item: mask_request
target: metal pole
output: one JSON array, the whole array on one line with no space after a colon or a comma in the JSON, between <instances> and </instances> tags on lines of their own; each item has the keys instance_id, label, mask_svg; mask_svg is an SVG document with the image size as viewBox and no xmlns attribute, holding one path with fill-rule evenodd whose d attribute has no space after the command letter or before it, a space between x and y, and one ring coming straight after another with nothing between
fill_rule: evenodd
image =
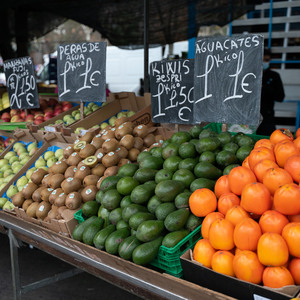
<instances>
[{"instance_id":1,"label":"metal pole","mask_svg":"<svg viewBox=\"0 0 300 300\"><path fill-rule=\"evenodd\" d=\"M149 42L148 38L149 32L149 0L144 0L144 90L147 94L149 91L149 76L148 72L149 58Z\"/></svg>"},{"instance_id":2,"label":"metal pole","mask_svg":"<svg viewBox=\"0 0 300 300\"><path fill-rule=\"evenodd\" d=\"M269 31L268 44L268 48L271 49L272 35L272 25L273 9L273 0L270 0L269 16Z\"/></svg>"}]
</instances>

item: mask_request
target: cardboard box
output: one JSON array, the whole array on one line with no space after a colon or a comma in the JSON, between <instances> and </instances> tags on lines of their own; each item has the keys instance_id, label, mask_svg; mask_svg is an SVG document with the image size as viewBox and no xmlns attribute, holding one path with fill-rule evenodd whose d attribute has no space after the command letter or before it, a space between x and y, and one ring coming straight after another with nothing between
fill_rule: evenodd
<instances>
[{"instance_id":1,"label":"cardboard box","mask_svg":"<svg viewBox=\"0 0 300 300\"><path fill-rule=\"evenodd\" d=\"M180 258L183 269L183 273L184 279L201 286L224 294L238 299L249 300L265 300L269 299L276 300L286 300L294 297L300 292L300 286L287 286L282 288L274 289L254 284L221 274L203 266L192 258L192 252L189 248Z\"/></svg>"}]
</instances>

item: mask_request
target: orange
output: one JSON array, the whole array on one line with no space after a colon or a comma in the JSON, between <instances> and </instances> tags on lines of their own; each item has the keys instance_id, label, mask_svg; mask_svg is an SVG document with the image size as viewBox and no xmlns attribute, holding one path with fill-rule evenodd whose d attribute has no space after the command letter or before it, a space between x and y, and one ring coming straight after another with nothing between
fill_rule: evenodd
<instances>
[{"instance_id":1,"label":"orange","mask_svg":"<svg viewBox=\"0 0 300 300\"><path fill-rule=\"evenodd\" d=\"M300 135L300 128L298 128L295 134L295 136L297 139Z\"/></svg>"},{"instance_id":2,"label":"orange","mask_svg":"<svg viewBox=\"0 0 300 300\"><path fill-rule=\"evenodd\" d=\"M288 172L281 168L271 168L266 171L263 177L263 184L267 187L271 194L272 195L274 195L275 191L281 186L288 183L292 183L293 181L292 177L291 176Z\"/></svg>"},{"instance_id":3,"label":"orange","mask_svg":"<svg viewBox=\"0 0 300 300\"><path fill-rule=\"evenodd\" d=\"M278 165L272 160L267 159L263 159L255 165L253 171L258 181L262 183L263 181L263 176L268 169L278 167Z\"/></svg>"},{"instance_id":4,"label":"orange","mask_svg":"<svg viewBox=\"0 0 300 300\"><path fill-rule=\"evenodd\" d=\"M289 221L292 222L300 222L300 214L296 214L298 215L289 215L287 216Z\"/></svg>"},{"instance_id":5,"label":"orange","mask_svg":"<svg viewBox=\"0 0 300 300\"><path fill-rule=\"evenodd\" d=\"M293 141L298 150L300 150L300 136L298 137Z\"/></svg>"},{"instance_id":6,"label":"orange","mask_svg":"<svg viewBox=\"0 0 300 300\"><path fill-rule=\"evenodd\" d=\"M249 183L255 182L257 181L255 176L253 172L249 169L245 167L239 166L240 167L236 167L230 171L229 176L228 174L229 183L231 191L237 195L241 195L242 193L243 188Z\"/></svg>"},{"instance_id":7,"label":"orange","mask_svg":"<svg viewBox=\"0 0 300 300\"><path fill-rule=\"evenodd\" d=\"M233 193L229 192L229 193L222 194L218 200L218 211L225 215L230 208L235 205L239 205L240 203L240 198L236 195Z\"/></svg>"},{"instance_id":8,"label":"orange","mask_svg":"<svg viewBox=\"0 0 300 300\"><path fill-rule=\"evenodd\" d=\"M215 220L220 218L224 218L224 215L222 213L218 212L211 212L213 213L209 213L204 219L202 223L201 230L202 237L205 239L208 239L209 235L209 230L211 225Z\"/></svg>"},{"instance_id":9,"label":"orange","mask_svg":"<svg viewBox=\"0 0 300 300\"><path fill-rule=\"evenodd\" d=\"M274 146L270 140L268 139L262 139L258 140L255 144L254 149L261 147L269 148L271 151L274 147Z\"/></svg>"},{"instance_id":10,"label":"orange","mask_svg":"<svg viewBox=\"0 0 300 300\"><path fill-rule=\"evenodd\" d=\"M209 240L214 249L219 250L230 250L234 248L234 244L233 237L234 225L233 227L232 223L225 219L216 219L211 225L209 231Z\"/></svg>"},{"instance_id":11,"label":"orange","mask_svg":"<svg viewBox=\"0 0 300 300\"><path fill-rule=\"evenodd\" d=\"M250 169L249 162L248 161L248 157L250 156L247 156L242 163L242 166L246 168Z\"/></svg>"},{"instance_id":12,"label":"orange","mask_svg":"<svg viewBox=\"0 0 300 300\"><path fill-rule=\"evenodd\" d=\"M271 208L272 204L271 196L269 191L263 184L258 182L253 182L255 183L250 183L245 186L242 192L240 205L248 212L259 215L262 215L263 213Z\"/></svg>"},{"instance_id":13,"label":"orange","mask_svg":"<svg viewBox=\"0 0 300 300\"><path fill-rule=\"evenodd\" d=\"M268 210L262 214L259 220L259 224L263 233L268 232L272 232L276 233L281 234L282 231L285 225L287 225L289 222L288 218L282 214L274 210Z\"/></svg>"},{"instance_id":14,"label":"orange","mask_svg":"<svg viewBox=\"0 0 300 300\"><path fill-rule=\"evenodd\" d=\"M268 232L263 234L260 238L258 242L257 249L257 253L259 260L263 265L268 266L282 266L288 262L289 256L289 252L287 244L284 239L280 234L276 233L272 233Z\"/></svg>"},{"instance_id":15,"label":"orange","mask_svg":"<svg viewBox=\"0 0 300 300\"><path fill-rule=\"evenodd\" d=\"M244 250L242 251L238 251L234 258L233 263L233 269L236 276L239 279L256 284L259 284L262 280L262 276L264 268L264 267L259 261L257 255L253 252L248 250Z\"/></svg>"},{"instance_id":16,"label":"orange","mask_svg":"<svg viewBox=\"0 0 300 300\"><path fill-rule=\"evenodd\" d=\"M300 154L291 156L285 161L284 168L291 176L295 182L300 183Z\"/></svg>"},{"instance_id":17,"label":"orange","mask_svg":"<svg viewBox=\"0 0 300 300\"><path fill-rule=\"evenodd\" d=\"M216 197L219 198L222 194L229 193L231 192L229 184L228 175L223 175L217 180L215 185L214 190Z\"/></svg>"},{"instance_id":18,"label":"orange","mask_svg":"<svg viewBox=\"0 0 300 300\"><path fill-rule=\"evenodd\" d=\"M297 185L293 183L283 184L280 188L279 187L276 191L273 200L274 206L277 211L283 214L290 215L295 215L300 214L300 186Z\"/></svg>"},{"instance_id":19,"label":"orange","mask_svg":"<svg viewBox=\"0 0 300 300\"><path fill-rule=\"evenodd\" d=\"M263 273L263 285L268 287L275 288L280 288L284 286L291 285L295 285L294 280L290 272L286 267L281 266L279 267L266 267Z\"/></svg>"},{"instance_id":20,"label":"orange","mask_svg":"<svg viewBox=\"0 0 300 300\"><path fill-rule=\"evenodd\" d=\"M282 235L287 244L289 251L290 254L298 258L300 258L300 223L296 222L295 222L287 224L283 229L282 234Z\"/></svg>"},{"instance_id":21,"label":"orange","mask_svg":"<svg viewBox=\"0 0 300 300\"><path fill-rule=\"evenodd\" d=\"M270 149L265 147L261 147L253 149L251 152L250 152L248 160L249 164L251 170L254 170L255 165L264 159L268 159L274 161L275 163L275 157L273 152L274 151Z\"/></svg>"},{"instance_id":22,"label":"orange","mask_svg":"<svg viewBox=\"0 0 300 300\"><path fill-rule=\"evenodd\" d=\"M293 136L289 129L282 128L274 131L273 132L270 137L270 139L271 143L275 145L279 142L283 140L293 140Z\"/></svg>"},{"instance_id":23,"label":"orange","mask_svg":"<svg viewBox=\"0 0 300 300\"><path fill-rule=\"evenodd\" d=\"M274 151L275 156L277 164L281 167L284 167L284 165L287 159L291 156L299 154L299 151L296 146L292 141L287 141L276 145Z\"/></svg>"},{"instance_id":24,"label":"orange","mask_svg":"<svg viewBox=\"0 0 300 300\"><path fill-rule=\"evenodd\" d=\"M294 279L295 283L295 284L300 285L300 258L293 258L290 262L288 268Z\"/></svg>"},{"instance_id":25,"label":"orange","mask_svg":"<svg viewBox=\"0 0 300 300\"><path fill-rule=\"evenodd\" d=\"M250 215L239 205L234 205L233 207L228 210L225 216L225 220L226 219L232 223L235 227L242 219L250 217Z\"/></svg>"},{"instance_id":26,"label":"orange","mask_svg":"<svg viewBox=\"0 0 300 300\"><path fill-rule=\"evenodd\" d=\"M216 251L211 245L208 239L200 239L196 244L193 251L193 258L204 266L208 268L211 268L211 260L213 255Z\"/></svg>"},{"instance_id":27,"label":"orange","mask_svg":"<svg viewBox=\"0 0 300 300\"><path fill-rule=\"evenodd\" d=\"M222 250L223 251L218 251L213 254L211 261L211 266L213 270L222 274L223 274L234 277L233 264L234 255L231 252Z\"/></svg>"},{"instance_id":28,"label":"orange","mask_svg":"<svg viewBox=\"0 0 300 300\"><path fill-rule=\"evenodd\" d=\"M204 217L211 212L215 211L217 207L217 199L214 193L210 190L206 188L202 188L194 191L191 195L189 199L189 206L191 211L195 216L200 217Z\"/></svg>"},{"instance_id":29,"label":"orange","mask_svg":"<svg viewBox=\"0 0 300 300\"><path fill-rule=\"evenodd\" d=\"M235 226L234 231L234 242L236 247L242 250L248 250L255 251L257 248L258 241L262 234L261 228L257 222L250 218L245 218Z\"/></svg>"}]
</instances>

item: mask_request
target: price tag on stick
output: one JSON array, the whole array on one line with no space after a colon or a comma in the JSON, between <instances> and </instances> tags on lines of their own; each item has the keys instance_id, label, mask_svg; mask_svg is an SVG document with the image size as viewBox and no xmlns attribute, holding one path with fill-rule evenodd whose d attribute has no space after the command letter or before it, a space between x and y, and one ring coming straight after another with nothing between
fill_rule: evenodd
<instances>
[{"instance_id":1,"label":"price tag on stick","mask_svg":"<svg viewBox=\"0 0 300 300\"><path fill-rule=\"evenodd\" d=\"M106 42L97 42L93 43L87 42L85 43L58 45L57 68L58 90L59 101L63 101L106 102Z\"/></svg>"},{"instance_id":2,"label":"price tag on stick","mask_svg":"<svg viewBox=\"0 0 300 300\"><path fill-rule=\"evenodd\" d=\"M152 62L150 66L150 79L151 99L152 121L158 123L192 124L193 124L193 92L194 86L193 82L194 78L194 61L186 59L161 61Z\"/></svg>"},{"instance_id":3,"label":"price tag on stick","mask_svg":"<svg viewBox=\"0 0 300 300\"><path fill-rule=\"evenodd\" d=\"M40 106L36 81L34 67L32 60L30 56L7 60L4 63L4 70L6 78L6 82L10 103L10 107L13 109L22 109L39 108Z\"/></svg>"},{"instance_id":4,"label":"price tag on stick","mask_svg":"<svg viewBox=\"0 0 300 300\"><path fill-rule=\"evenodd\" d=\"M224 123L253 125L257 126L259 123L262 74L263 46L263 36L254 34L245 34L232 37L211 37L198 39L195 46L194 91L194 119L197 123L203 121Z\"/></svg>"}]
</instances>

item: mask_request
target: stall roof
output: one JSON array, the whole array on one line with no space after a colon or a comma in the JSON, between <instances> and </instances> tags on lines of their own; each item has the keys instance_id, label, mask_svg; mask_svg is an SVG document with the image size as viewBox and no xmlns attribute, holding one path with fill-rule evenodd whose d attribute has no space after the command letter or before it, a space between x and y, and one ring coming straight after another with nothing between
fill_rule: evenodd
<instances>
[{"instance_id":1,"label":"stall roof","mask_svg":"<svg viewBox=\"0 0 300 300\"><path fill-rule=\"evenodd\" d=\"M42 36L54 28L67 19L72 19L88 26L98 31L114 45L119 46L134 46L143 45L144 35L144 0L138 0L49 0L45 1L37 0L9 0L2 4L2 7L7 8L11 16L8 20L12 33L14 33L14 9L28 14L28 35L29 39ZM149 0L149 43L163 45L172 43L177 41L186 40L197 35L198 27L204 25L217 25L222 26L239 17L248 11L253 10L254 6L263 1L251 0Z\"/></svg>"}]
</instances>

